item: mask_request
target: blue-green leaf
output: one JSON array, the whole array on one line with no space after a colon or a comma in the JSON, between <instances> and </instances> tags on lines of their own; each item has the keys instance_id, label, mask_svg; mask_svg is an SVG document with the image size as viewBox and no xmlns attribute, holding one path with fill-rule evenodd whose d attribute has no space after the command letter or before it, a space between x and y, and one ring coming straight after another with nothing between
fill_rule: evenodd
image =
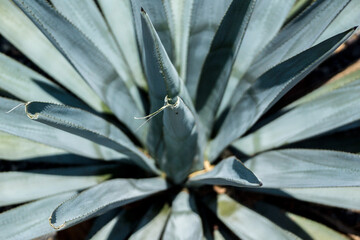
<instances>
[{"instance_id":1,"label":"blue-green leaf","mask_svg":"<svg viewBox=\"0 0 360 240\"><path fill-rule=\"evenodd\" d=\"M360 119L360 98L359 96L360 84L359 80L347 84L344 86L318 97L314 100L306 103L288 112L251 134L235 142L234 146L244 153L251 155L258 152L278 147L287 144L295 142L322 134L337 128L351 123Z\"/></svg>"},{"instance_id":2,"label":"blue-green leaf","mask_svg":"<svg viewBox=\"0 0 360 240\"><path fill-rule=\"evenodd\" d=\"M87 105L81 102L76 98L69 94L59 86L32 70L19 63L3 54L0 54L0 88L4 89L5 91L22 100L27 101L35 100L44 101L49 101L51 102L68 104L74 106L84 108L88 108Z\"/></svg>"},{"instance_id":3,"label":"blue-green leaf","mask_svg":"<svg viewBox=\"0 0 360 240\"><path fill-rule=\"evenodd\" d=\"M257 57L254 61L254 65L249 69L247 77L249 82L254 82L254 80L273 66L302 52L313 46L316 41L327 28L331 26L332 22L345 7L349 2L349 0L340 1L318 0L297 17L284 27L279 33ZM339 34L350 28L356 25L352 21L352 25L345 29L343 29L336 34Z\"/></svg>"},{"instance_id":4,"label":"blue-green leaf","mask_svg":"<svg viewBox=\"0 0 360 240\"><path fill-rule=\"evenodd\" d=\"M189 179L188 184L197 186L198 185L220 185L240 187L258 187L262 185L261 181L254 175L254 173L247 168L238 160L234 157L230 157L223 160L218 164L210 171L193 177Z\"/></svg>"},{"instance_id":5,"label":"blue-green leaf","mask_svg":"<svg viewBox=\"0 0 360 240\"><path fill-rule=\"evenodd\" d=\"M163 119L163 132L165 149L165 153L159 164L161 169L176 183L180 183L185 180L192 170L200 170L203 166L203 159L201 149L199 142L199 133L198 135L199 128L192 113L184 103L180 97L178 97L178 101L173 107L172 105L164 110Z\"/></svg>"},{"instance_id":6,"label":"blue-green leaf","mask_svg":"<svg viewBox=\"0 0 360 240\"><path fill-rule=\"evenodd\" d=\"M75 195L73 191L72 193L66 193L47 198L23 205L0 214L0 224L1 228L0 235L0 239L15 240L34 239L41 236L51 233L55 231L49 224L49 220L48 219L51 213L56 206Z\"/></svg>"},{"instance_id":7,"label":"blue-green leaf","mask_svg":"<svg viewBox=\"0 0 360 240\"><path fill-rule=\"evenodd\" d=\"M274 222L281 227L293 233L302 239L323 240L323 239L336 240L349 240L346 237L322 224L298 215L288 212L283 211L275 206L266 203L260 202L255 203L255 209L261 214Z\"/></svg>"},{"instance_id":8,"label":"blue-green leaf","mask_svg":"<svg viewBox=\"0 0 360 240\"><path fill-rule=\"evenodd\" d=\"M232 0L213 1L203 0L195 0L193 6L190 27L189 41L187 51L188 56L187 59L187 72L185 80L187 88L192 99L195 100L197 88L201 72L201 70L215 34L221 22L221 20L225 14Z\"/></svg>"},{"instance_id":9,"label":"blue-green leaf","mask_svg":"<svg viewBox=\"0 0 360 240\"><path fill-rule=\"evenodd\" d=\"M166 224L170 211L170 209L168 205L164 205L156 204L151 207L141 220L139 224L134 232L129 238L129 240L151 240L158 239L160 240Z\"/></svg>"},{"instance_id":10,"label":"blue-green leaf","mask_svg":"<svg viewBox=\"0 0 360 240\"><path fill-rule=\"evenodd\" d=\"M270 1L264 0L258 0L255 4L253 12L251 16L243 39L240 46L236 59L232 68L232 72L228 83L220 106L218 112L220 114L231 104L232 96L234 94L238 95L240 89L235 90L240 81L245 81L241 84L247 84L246 79L242 79L246 71L250 66L257 54L259 54L263 49L276 35L283 24L288 13L295 0L274 0ZM249 88L247 86L243 89Z\"/></svg>"},{"instance_id":11,"label":"blue-green leaf","mask_svg":"<svg viewBox=\"0 0 360 240\"><path fill-rule=\"evenodd\" d=\"M57 194L77 190L81 190L95 185L107 179L110 175L105 173L107 172L103 170L110 170L110 166L106 167L93 166L89 167L61 168L35 171L19 172L4 172L0 173L0 195L2 196L0 200L0 206L12 205L54 195Z\"/></svg>"},{"instance_id":12,"label":"blue-green leaf","mask_svg":"<svg viewBox=\"0 0 360 240\"><path fill-rule=\"evenodd\" d=\"M50 220L51 223L54 228L58 229L81 222L110 210L144 198L151 195L167 189L168 186L165 180L161 178L150 178L146 179L115 179L104 182L83 192L76 197L68 200L60 205L52 212Z\"/></svg>"},{"instance_id":13,"label":"blue-green leaf","mask_svg":"<svg viewBox=\"0 0 360 240\"><path fill-rule=\"evenodd\" d=\"M217 198L210 198L204 199L205 202L209 207L224 224L234 233L243 240L262 239L269 239L270 235L274 239L297 239L294 235L282 229L261 215L235 201L226 195L222 194L217 196Z\"/></svg>"},{"instance_id":14,"label":"blue-green leaf","mask_svg":"<svg viewBox=\"0 0 360 240\"><path fill-rule=\"evenodd\" d=\"M189 38L191 25L192 11L194 4L199 1L189 0L171 0L170 3L171 11L171 15L173 19L174 26L174 30L172 31L173 39L174 43L175 55L174 65L179 73L181 79L185 80L186 76L187 60L188 53L187 51L189 42Z\"/></svg>"},{"instance_id":15,"label":"blue-green leaf","mask_svg":"<svg viewBox=\"0 0 360 240\"><path fill-rule=\"evenodd\" d=\"M130 128L139 139L143 140L146 128L142 128L141 131L136 131L139 123L134 121L133 117L143 115L144 111L141 101L137 94L133 94L138 91L135 84L131 81L126 81L119 76L111 63L93 43L70 22L57 12L44 0L34 0L28 1L14 0L17 4L48 38L53 44L71 63L92 88L110 108L114 113L126 126Z\"/></svg>"},{"instance_id":16,"label":"blue-green leaf","mask_svg":"<svg viewBox=\"0 0 360 240\"><path fill-rule=\"evenodd\" d=\"M186 239L201 240L203 239L203 235L201 219L197 212L197 208L195 204L194 196L186 192L182 191L176 197L172 202L172 206L171 213L166 226L163 236L163 240L170 240L174 239L179 240Z\"/></svg>"},{"instance_id":17,"label":"blue-green leaf","mask_svg":"<svg viewBox=\"0 0 360 240\"><path fill-rule=\"evenodd\" d=\"M70 133L90 140L98 144L112 149L126 155L138 165L148 171L157 172L155 165L153 160L149 158L140 151L135 146L131 141L120 129L99 117L83 110L62 105L38 102L30 102L26 104L25 111L29 118L39 122L44 123L50 126Z\"/></svg>"},{"instance_id":18,"label":"blue-green leaf","mask_svg":"<svg viewBox=\"0 0 360 240\"><path fill-rule=\"evenodd\" d=\"M199 114L201 120L207 128L211 129L213 124L215 115L221 102L231 71L233 65L239 50L240 45L244 36L251 15L254 7L255 1L251 0L244 0L240 1L232 1L212 41L208 54L204 63L197 88L196 99L196 108Z\"/></svg>"},{"instance_id":19,"label":"blue-green leaf","mask_svg":"<svg viewBox=\"0 0 360 240\"><path fill-rule=\"evenodd\" d=\"M109 110L105 105L89 86L86 83L66 59L51 43L21 10L10 0L5 0L0 2L0 33L6 38L18 49L45 72L49 74L54 79L59 83L77 96L94 109L101 112Z\"/></svg>"},{"instance_id":20,"label":"blue-green leaf","mask_svg":"<svg viewBox=\"0 0 360 240\"><path fill-rule=\"evenodd\" d=\"M354 32L354 28L345 32L335 36L313 47L274 67L260 77L257 81L237 102L230 110L220 129L218 134L212 142L209 148L209 160L214 160L224 148L243 134L275 103L288 91L313 69L327 57Z\"/></svg>"},{"instance_id":21,"label":"blue-green leaf","mask_svg":"<svg viewBox=\"0 0 360 240\"><path fill-rule=\"evenodd\" d=\"M143 214L143 212L137 208L129 209L114 210L102 215L96 219L92 229L89 235L89 239L94 240L123 240L127 239L136 226Z\"/></svg>"},{"instance_id":22,"label":"blue-green leaf","mask_svg":"<svg viewBox=\"0 0 360 240\"><path fill-rule=\"evenodd\" d=\"M144 50L144 46L143 43L147 40L143 38L141 23L141 9L144 9L149 15L153 24L169 57L169 59L174 59L173 48L173 43L171 38L171 34L170 27L168 22L168 18L164 4L163 0L131 0L132 7L134 20L136 31L140 52L141 54Z\"/></svg>"},{"instance_id":23,"label":"blue-green leaf","mask_svg":"<svg viewBox=\"0 0 360 240\"><path fill-rule=\"evenodd\" d=\"M4 159L12 161L24 160L33 158L49 156L54 156L68 153L62 150L31 141L26 139L2 132L0 132L0 159Z\"/></svg>"},{"instance_id":24,"label":"blue-green leaf","mask_svg":"<svg viewBox=\"0 0 360 240\"><path fill-rule=\"evenodd\" d=\"M140 86L145 89L147 88L147 85L143 71L141 62L136 38L135 27L130 0L124 0L120 1L114 0L99 0L98 3L103 13L116 40L122 56L127 64L134 78L134 81Z\"/></svg>"},{"instance_id":25,"label":"blue-green leaf","mask_svg":"<svg viewBox=\"0 0 360 240\"><path fill-rule=\"evenodd\" d=\"M126 156L108 148L102 146L83 138L37 122L29 120L25 113L25 107L18 104L25 104L18 101L8 99L0 97L0 131L37 142L64 150L68 152L94 159L117 160L126 159ZM19 107L8 113L7 112L17 106ZM77 147L81 145L81 148Z\"/></svg>"},{"instance_id":26,"label":"blue-green leaf","mask_svg":"<svg viewBox=\"0 0 360 240\"><path fill-rule=\"evenodd\" d=\"M360 155L333 151L297 149L282 150L267 152L259 155L247 161L245 165L255 173L263 182L263 187L270 188L298 188L321 187L349 187L360 186Z\"/></svg>"}]
</instances>

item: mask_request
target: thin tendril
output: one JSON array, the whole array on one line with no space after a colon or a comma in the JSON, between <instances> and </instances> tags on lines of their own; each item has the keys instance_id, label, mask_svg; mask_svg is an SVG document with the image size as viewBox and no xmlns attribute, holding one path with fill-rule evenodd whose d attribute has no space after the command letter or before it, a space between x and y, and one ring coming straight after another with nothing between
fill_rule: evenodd
<instances>
[{"instance_id":1,"label":"thin tendril","mask_svg":"<svg viewBox=\"0 0 360 240\"><path fill-rule=\"evenodd\" d=\"M137 131L143 126L147 123L154 117L160 113L164 110L169 107L173 108L178 107L179 103L180 105L180 100L178 96L175 104L172 104L168 102L172 100L172 99L167 96L166 96L164 100L164 104L161 108L154 112L146 116L142 117L134 117L134 119L139 120L144 119L148 119L138 127L135 131Z\"/></svg>"},{"instance_id":2,"label":"thin tendril","mask_svg":"<svg viewBox=\"0 0 360 240\"><path fill-rule=\"evenodd\" d=\"M19 104L8 111L6 112L7 114L10 113L19 107L23 105L25 105L25 103L20 103L22 104Z\"/></svg>"}]
</instances>

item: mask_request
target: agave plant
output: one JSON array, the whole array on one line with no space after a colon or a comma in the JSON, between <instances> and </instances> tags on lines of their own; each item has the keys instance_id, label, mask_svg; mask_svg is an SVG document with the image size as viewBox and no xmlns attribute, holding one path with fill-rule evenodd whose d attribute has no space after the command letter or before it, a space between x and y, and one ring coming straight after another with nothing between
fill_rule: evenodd
<instances>
[{"instance_id":1,"label":"agave plant","mask_svg":"<svg viewBox=\"0 0 360 240\"><path fill-rule=\"evenodd\" d=\"M40 74L1 54L0 59L0 129L1 133L0 158L13 163L26 163L28 167L0 173L0 206L23 204L0 214L0 239L31 239L65 229L97 216L89 235L91 239L228 239L235 237L245 239L344 239L343 235L321 224L262 202L248 207L226 194L223 188L255 194L271 194L348 209L360 209L360 155L332 150L292 149L285 146L314 137L357 127L360 119L360 71L323 86L306 96L277 111L268 112L288 91L330 55L353 34L360 18L359 1L229 0L100 0L96 1L46 0L1 0L0 5L0 32L46 74Z\"/></svg>"}]
</instances>

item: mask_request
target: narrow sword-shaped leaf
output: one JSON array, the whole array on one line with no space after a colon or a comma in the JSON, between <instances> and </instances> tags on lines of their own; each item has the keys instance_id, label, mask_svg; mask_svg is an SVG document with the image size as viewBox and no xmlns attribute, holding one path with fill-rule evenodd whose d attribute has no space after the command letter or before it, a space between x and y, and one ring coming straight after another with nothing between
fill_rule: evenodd
<instances>
[{"instance_id":1,"label":"narrow sword-shaped leaf","mask_svg":"<svg viewBox=\"0 0 360 240\"><path fill-rule=\"evenodd\" d=\"M170 104L174 104L177 100L177 96L181 96L192 112L195 113L195 111L191 100L183 83L179 77L177 72L170 60L153 25L152 24L150 19L146 12L142 9L141 18L143 39L144 41L143 61L148 81L150 100L151 105L150 112L155 112L164 105L164 98L167 99ZM156 117L150 123L150 130L148 136L148 145L150 152L159 160L162 156L162 148L163 144L162 133L162 118Z\"/></svg>"},{"instance_id":2,"label":"narrow sword-shaped leaf","mask_svg":"<svg viewBox=\"0 0 360 240\"><path fill-rule=\"evenodd\" d=\"M174 25L173 37L174 41L175 57L174 65L179 73L181 79L185 80L186 78L187 57L188 53L187 51L188 47L191 24L192 10L193 10L194 0L171 0L170 3L171 9Z\"/></svg>"},{"instance_id":3,"label":"narrow sword-shaped leaf","mask_svg":"<svg viewBox=\"0 0 360 240\"><path fill-rule=\"evenodd\" d=\"M247 168L238 160L234 157L230 157L223 160L219 163L210 171L193 177L188 180L188 184L197 186L202 185L221 185L239 187L258 187L262 185L261 181L254 175L254 173Z\"/></svg>"},{"instance_id":4,"label":"narrow sword-shaped leaf","mask_svg":"<svg viewBox=\"0 0 360 240\"><path fill-rule=\"evenodd\" d=\"M209 146L209 161L214 160L225 147L245 133L263 114L297 83L328 56L353 33L354 29L352 29L335 36L280 64L271 69L260 77L257 81L230 110L220 129L218 134Z\"/></svg>"},{"instance_id":5,"label":"narrow sword-shaped leaf","mask_svg":"<svg viewBox=\"0 0 360 240\"><path fill-rule=\"evenodd\" d=\"M76 194L73 192L60 194L49 198L47 198L23 205L0 214L0 223L1 227L0 236L1 239L15 240L32 239L51 233L55 231L49 224L48 218L53 210L57 205L74 196Z\"/></svg>"},{"instance_id":6,"label":"narrow sword-shaped leaf","mask_svg":"<svg viewBox=\"0 0 360 240\"><path fill-rule=\"evenodd\" d=\"M200 216L197 212L197 208L195 202L194 196L186 192L182 191L176 197L172 202L172 206L171 213L166 226L162 239L167 240L176 239L180 240L183 239L187 239L202 240L203 238L202 224Z\"/></svg>"},{"instance_id":7,"label":"narrow sword-shaped leaf","mask_svg":"<svg viewBox=\"0 0 360 240\"><path fill-rule=\"evenodd\" d=\"M246 79L242 79L246 71L250 66L256 56L276 35L283 24L290 9L294 2L294 0L275 0L271 1L263 0L258 0L255 4L253 12L251 15L245 34L240 46L236 59L234 63L229 81L226 87L222 101L218 111L218 114L222 113L231 103L232 95L239 95L239 89L235 90L240 81L246 81Z\"/></svg>"},{"instance_id":8,"label":"narrow sword-shaped leaf","mask_svg":"<svg viewBox=\"0 0 360 240\"><path fill-rule=\"evenodd\" d=\"M255 210L259 212L264 216L273 221L278 225L283 228L293 233L302 239L306 239L321 240L325 239L334 240L344 240L348 239L346 237L324 225L314 221L298 215L288 212L286 212L272 205L266 203L260 202L255 203Z\"/></svg>"},{"instance_id":9,"label":"narrow sword-shaped leaf","mask_svg":"<svg viewBox=\"0 0 360 240\"><path fill-rule=\"evenodd\" d=\"M231 0L214 1L204 0L196 0L194 2L190 25L190 30L188 48L184 50L188 53L186 71L187 69L186 78L183 80L186 82L186 86L192 99L195 100L197 88L201 72L201 70L215 34L220 24L223 17L231 2Z\"/></svg>"},{"instance_id":10,"label":"narrow sword-shaped leaf","mask_svg":"<svg viewBox=\"0 0 360 240\"><path fill-rule=\"evenodd\" d=\"M22 100L27 101L37 100L42 101L48 101L56 103L62 103L86 109L90 109L87 105L79 101L79 100L68 93L56 84L41 75L19 63L3 54L0 54L0 88L4 89L9 93Z\"/></svg>"},{"instance_id":11,"label":"narrow sword-shaped leaf","mask_svg":"<svg viewBox=\"0 0 360 240\"><path fill-rule=\"evenodd\" d=\"M38 143L22 138L9 134L0 131L0 159L4 159L12 161L23 160L40 157L62 155L60 154L65 154L68 152L59 149L42 144Z\"/></svg>"},{"instance_id":12,"label":"narrow sword-shaped leaf","mask_svg":"<svg viewBox=\"0 0 360 240\"><path fill-rule=\"evenodd\" d=\"M171 60L174 58L173 45L170 28L168 21L168 17L166 11L163 0L130 0L132 7L135 26L140 52L141 54L144 50L144 43L147 39L143 39L143 36L141 24L141 9L144 9L149 15L163 45L165 49L167 54Z\"/></svg>"},{"instance_id":13,"label":"narrow sword-shaped leaf","mask_svg":"<svg viewBox=\"0 0 360 240\"><path fill-rule=\"evenodd\" d=\"M132 93L135 88L134 84L129 82L125 82L117 73L114 67L104 55L97 49L95 45L70 22L57 12L45 0L34 0L28 1L14 0L17 4L48 38L61 53L67 58L80 74L109 107L119 119L128 127L132 130L139 140L143 140L146 128L139 129L142 131L136 131L138 123L133 120L133 116L138 116L144 114L143 106L139 99Z\"/></svg>"},{"instance_id":14,"label":"narrow sword-shaped leaf","mask_svg":"<svg viewBox=\"0 0 360 240\"><path fill-rule=\"evenodd\" d=\"M178 103L165 109L163 116L163 132L165 149L165 153L159 164L160 168L176 183L180 183L185 180L192 170L200 170L203 166L203 158L200 144L199 143L199 133L198 135L199 128L192 113L180 97L178 99Z\"/></svg>"},{"instance_id":15,"label":"narrow sword-shaped leaf","mask_svg":"<svg viewBox=\"0 0 360 240\"><path fill-rule=\"evenodd\" d=\"M21 172L4 172L0 173L0 193L1 197L0 202L0 206L16 204L54 195L59 193L68 192L76 190L81 190L95 185L105 180L110 176L103 171L111 168L109 167L91 166L90 167L62 168L44 170Z\"/></svg>"},{"instance_id":16,"label":"narrow sword-shaped leaf","mask_svg":"<svg viewBox=\"0 0 360 240\"><path fill-rule=\"evenodd\" d=\"M209 207L224 224L234 233L239 237L245 240L260 239L268 239L270 235L274 239L297 239L297 237L289 232L282 229L261 215L235 201L223 193L214 198L208 198L203 200Z\"/></svg>"},{"instance_id":17,"label":"narrow sword-shaped leaf","mask_svg":"<svg viewBox=\"0 0 360 240\"><path fill-rule=\"evenodd\" d=\"M120 51L104 19L95 2L90 0L86 1L54 0L52 2L58 10L86 35L92 40L95 45L106 57L113 65L116 71L125 82L135 100L140 98L139 92L133 83L135 83L134 78L129 70L129 67L125 61L126 56L122 56Z\"/></svg>"},{"instance_id":18,"label":"narrow sword-shaped leaf","mask_svg":"<svg viewBox=\"0 0 360 240\"><path fill-rule=\"evenodd\" d=\"M0 1L0 32L5 37L19 50L44 71L54 78L59 83L65 87L97 111L108 111L108 109L100 99L79 75L71 65L41 32L11 0ZM22 37L26 34L26 38Z\"/></svg>"},{"instance_id":19,"label":"narrow sword-shaped leaf","mask_svg":"<svg viewBox=\"0 0 360 240\"><path fill-rule=\"evenodd\" d=\"M50 220L53 227L58 229L81 222L110 210L144 198L148 196L167 189L168 186L165 180L161 178L149 178L147 179L118 179L110 180L84 191L76 197L69 200L60 205L52 212Z\"/></svg>"},{"instance_id":20,"label":"narrow sword-shaped leaf","mask_svg":"<svg viewBox=\"0 0 360 240\"><path fill-rule=\"evenodd\" d=\"M343 71L336 75L332 78L326 83L317 89L302 97L297 100L286 106L283 110L289 110L296 107L308 102L312 101L320 97L346 85L358 80L360 80L360 60L350 66Z\"/></svg>"},{"instance_id":21,"label":"narrow sword-shaped leaf","mask_svg":"<svg viewBox=\"0 0 360 240\"><path fill-rule=\"evenodd\" d=\"M144 216L141 220L139 224L134 232L129 238L129 240L152 240L156 239L160 240L163 232L170 212L170 208L167 204L162 206L162 205L157 204L159 205L153 205Z\"/></svg>"},{"instance_id":22,"label":"narrow sword-shaped leaf","mask_svg":"<svg viewBox=\"0 0 360 240\"><path fill-rule=\"evenodd\" d=\"M239 50L239 48L247 28L249 20L253 10L255 1L251 0L244 0L242 1L233 1L229 7L212 41L208 54L204 63L197 88L195 105L201 120L207 128L211 129L214 121L215 115L221 102L231 71L233 65Z\"/></svg>"},{"instance_id":23,"label":"narrow sword-shaped leaf","mask_svg":"<svg viewBox=\"0 0 360 240\"><path fill-rule=\"evenodd\" d=\"M112 240L123 240L127 239L138 223L140 218L145 214L137 208L132 209L128 209L114 210L105 214L101 215L95 222L91 231L95 231L95 233L90 232L89 236L91 236L90 240L105 240L103 239Z\"/></svg>"},{"instance_id":24,"label":"narrow sword-shaped leaf","mask_svg":"<svg viewBox=\"0 0 360 240\"><path fill-rule=\"evenodd\" d=\"M140 86L145 89L147 89L147 85L143 71L141 62L136 38L135 27L130 0L116 1L118 0L101 0L97 1L105 17L113 35L114 35L122 56L129 67L129 69L134 77L134 81Z\"/></svg>"},{"instance_id":25,"label":"narrow sword-shaped leaf","mask_svg":"<svg viewBox=\"0 0 360 240\"><path fill-rule=\"evenodd\" d=\"M112 149L122 154L126 155L138 165L148 171L157 172L155 165L153 160L149 158L136 148L129 138L118 128L112 124L97 116L83 110L62 105L38 102L30 102L26 104L25 109L26 113L30 119L43 123L55 128L83 137L96 143Z\"/></svg>"},{"instance_id":26,"label":"narrow sword-shaped leaf","mask_svg":"<svg viewBox=\"0 0 360 240\"><path fill-rule=\"evenodd\" d=\"M263 182L263 187L270 188L298 188L321 187L349 187L360 186L360 155L341 152L320 150L292 149L281 150L268 152L259 155L247 161L245 165L259 176Z\"/></svg>"},{"instance_id":27,"label":"narrow sword-shaped leaf","mask_svg":"<svg viewBox=\"0 0 360 240\"><path fill-rule=\"evenodd\" d=\"M235 142L234 146L245 153L250 155L255 153L312 137L351 123L360 119L360 103L359 99L360 81L355 81L335 90L316 99L300 106L286 113L282 116L249 135Z\"/></svg>"},{"instance_id":28,"label":"narrow sword-shaped leaf","mask_svg":"<svg viewBox=\"0 0 360 240\"><path fill-rule=\"evenodd\" d=\"M99 145L86 139L74 135L45 125L31 120L25 115L25 107L18 104L26 104L21 102L0 97L0 131L47 145L65 150L68 152L94 159L117 160L125 159L126 156L108 148ZM17 106L18 107L9 113L5 113ZM81 145L81 148L77 147Z\"/></svg>"},{"instance_id":29,"label":"narrow sword-shaped leaf","mask_svg":"<svg viewBox=\"0 0 360 240\"><path fill-rule=\"evenodd\" d=\"M258 192L274 195L290 198L293 198L305 201L310 202L336 207L356 210L360 210L359 202L360 200L360 187L327 187L323 188L290 188L276 189L262 188L256 189L254 188L250 191L260 191Z\"/></svg>"},{"instance_id":30,"label":"narrow sword-shaped leaf","mask_svg":"<svg viewBox=\"0 0 360 240\"><path fill-rule=\"evenodd\" d=\"M298 54L311 47L320 36L331 24L336 17L345 7L349 2L349 0L339 1L319 0L314 3L301 14L284 27L280 32L268 45L262 53L258 55L249 71L247 76L248 80L253 83L256 78L258 77L270 68L275 65ZM339 32L336 35L341 33L354 26L353 24L352 26Z\"/></svg>"}]
</instances>

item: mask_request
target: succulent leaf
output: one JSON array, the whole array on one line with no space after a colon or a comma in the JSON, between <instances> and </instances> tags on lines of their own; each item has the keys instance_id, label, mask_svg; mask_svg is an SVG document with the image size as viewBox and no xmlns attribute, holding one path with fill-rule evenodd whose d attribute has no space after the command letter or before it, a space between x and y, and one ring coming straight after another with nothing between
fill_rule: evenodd
<instances>
[{"instance_id":1,"label":"succulent leaf","mask_svg":"<svg viewBox=\"0 0 360 240\"><path fill-rule=\"evenodd\" d=\"M359 185L360 167L360 156L356 154L345 153L341 152L320 150L294 149L287 149L285 150L271 151L256 156L245 163L246 166L257 174L263 181L263 187L268 188L294 188L325 187L351 187Z\"/></svg>"},{"instance_id":2,"label":"succulent leaf","mask_svg":"<svg viewBox=\"0 0 360 240\"><path fill-rule=\"evenodd\" d=\"M67 226L75 224L113 209L139 200L159 192L167 189L168 185L164 179L160 178L150 178L146 179L115 179L104 182L82 192L76 197L66 201L54 209L49 220L52 226L56 229L60 229Z\"/></svg>"},{"instance_id":3,"label":"succulent leaf","mask_svg":"<svg viewBox=\"0 0 360 240\"><path fill-rule=\"evenodd\" d=\"M37 121L81 137L124 154L130 158L130 160L145 170L150 172L157 173L158 171L153 160L144 155L119 128L99 117L83 110L55 104L38 102L30 102L25 105L25 110L30 119Z\"/></svg>"},{"instance_id":4,"label":"succulent leaf","mask_svg":"<svg viewBox=\"0 0 360 240\"><path fill-rule=\"evenodd\" d=\"M194 196L186 192L182 191L176 197L172 202L172 206L171 213L164 231L163 238L164 240L177 239L177 240L186 239L203 240L203 235L201 219L197 212L197 208L195 204Z\"/></svg>"},{"instance_id":5,"label":"succulent leaf","mask_svg":"<svg viewBox=\"0 0 360 240\"><path fill-rule=\"evenodd\" d=\"M134 232L129 238L129 240L146 240L161 239L161 236L163 232L170 213L170 207L167 205L156 204L151 207L150 208L141 220L139 224Z\"/></svg>"},{"instance_id":6,"label":"succulent leaf","mask_svg":"<svg viewBox=\"0 0 360 240\"><path fill-rule=\"evenodd\" d=\"M13 240L28 239L32 239L51 233L55 231L49 224L48 218L55 207L66 200L76 195L76 192L70 192L57 195L47 198L32 202L7 211L0 214L0 225L2 226L2 230L0 232L0 238L3 239Z\"/></svg>"},{"instance_id":7,"label":"succulent leaf","mask_svg":"<svg viewBox=\"0 0 360 240\"><path fill-rule=\"evenodd\" d=\"M242 239L267 239L270 237L274 239L297 239L297 237L289 232L282 229L261 215L239 203L224 194L220 194L215 198L208 198L203 200L209 207L212 212L235 234Z\"/></svg>"},{"instance_id":8,"label":"succulent leaf","mask_svg":"<svg viewBox=\"0 0 360 240\"><path fill-rule=\"evenodd\" d=\"M2 196L0 200L0 206L4 206L22 203L66 192L81 190L96 185L110 177L108 173L112 166L107 166L103 167L99 166L90 166L88 167L62 168L33 171L19 172L15 171L11 172L4 172L0 173L0 195ZM21 192L17 191L22 188Z\"/></svg>"},{"instance_id":9,"label":"succulent leaf","mask_svg":"<svg viewBox=\"0 0 360 240\"><path fill-rule=\"evenodd\" d=\"M45 72L51 76L59 83L96 110L101 112L109 110L100 99L81 77L66 59L52 44L23 12L10 0L5 0L0 2L0 33L8 39L23 53ZM26 33L26 38L22 37ZM51 58L51 62L47 60Z\"/></svg>"},{"instance_id":10,"label":"succulent leaf","mask_svg":"<svg viewBox=\"0 0 360 240\"><path fill-rule=\"evenodd\" d=\"M212 169L211 171L200 174L189 179L188 184L196 186L207 185L218 185L240 187L258 187L262 186L261 181L256 177L254 173L250 170L238 160L234 157L230 157L223 160Z\"/></svg>"},{"instance_id":11,"label":"succulent leaf","mask_svg":"<svg viewBox=\"0 0 360 240\"><path fill-rule=\"evenodd\" d=\"M234 142L234 146L245 153L251 155L258 152L295 142L325 133L331 130L356 121L360 119L360 103L357 98L360 87L360 81L357 80L321 96L314 100L304 104L286 113L282 116L249 135ZM288 125L290 122L291 126Z\"/></svg>"},{"instance_id":12,"label":"succulent leaf","mask_svg":"<svg viewBox=\"0 0 360 240\"><path fill-rule=\"evenodd\" d=\"M231 71L233 65L239 50L239 48L247 28L254 6L255 1L251 0L245 0L241 1L232 1L212 41L210 49L203 66L197 89L195 104L201 120L204 124L205 127L211 129L213 124L215 115L221 102Z\"/></svg>"},{"instance_id":13,"label":"succulent leaf","mask_svg":"<svg viewBox=\"0 0 360 240\"><path fill-rule=\"evenodd\" d=\"M195 100L196 98L197 87L201 73L202 67L211 46L212 40L220 24L223 17L232 1L231 0L213 1L204 0L196 0L193 5L190 28L189 41L187 51L188 56L187 59L187 67L186 65L187 72L185 80L186 86L192 99Z\"/></svg>"},{"instance_id":14,"label":"succulent leaf","mask_svg":"<svg viewBox=\"0 0 360 240\"><path fill-rule=\"evenodd\" d=\"M101 217L97 218L89 235L89 240L101 240L105 239L110 240L123 240L128 239L128 237L135 228L143 214L143 212L136 209L121 209L120 211L116 209L100 216Z\"/></svg>"},{"instance_id":15,"label":"succulent leaf","mask_svg":"<svg viewBox=\"0 0 360 240\"><path fill-rule=\"evenodd\" d=\"M271 69L262 75L252 87L248 89L246 93L242 96L232 108L222 124L218 134L209 147L209 160L214 160L224 148L228 144L241 136L274 104L288 91L305 76L328 56L353 33L354 29L352 29L335 36L295 56ZM241 122L240 127L238 122Z\"/></svg>"},{"instance_id":16,"label":"succulent leaf","mask_svg":"<svg viewBox=\"0 0 360 240\"><path fill-rule=\"evenodd\" d=\"M141 140L144 138L144 132L146 128L142 128L141 131L136 131L137 127L137 122L133 121L133 116L139 116L144 114L144 110L138 94L138 91L134 82L126 81L118 75L114 67L98 48L82 33L70 22L49 5L46 1L40 0L23 1L19 0L14 0L17 4L48 38L61 53L67 58L80 74L110 108L121 121Z\"/></svg>"},{"instance_id":17,"label":"succulent leaf","mask_svg":"<svg viewBox=\"0 0 360 240\"><path fill-rule=\"evenodd\" d=\"M0 97L0 131L2 131L16 136L24 138L40 143L65 150L68 152L94 159L115 160L125 160L126 156L123 154L102 146L83 138L43 124L30 120L25 114L25 103ZM14 109L9 113L5 113L12 109ZM19 106L15 109L12 108ZM81 145L81 148L77 147Z\"/></svg>"}]
</instances>

